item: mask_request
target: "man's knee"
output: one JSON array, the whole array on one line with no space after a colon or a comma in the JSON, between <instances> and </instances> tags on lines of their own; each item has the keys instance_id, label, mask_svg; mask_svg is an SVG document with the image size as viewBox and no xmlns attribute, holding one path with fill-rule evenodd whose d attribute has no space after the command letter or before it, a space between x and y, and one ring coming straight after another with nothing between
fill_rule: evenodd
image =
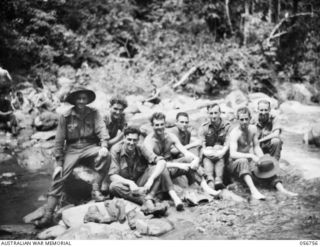
<instances>
[{"instance_id":1,"label":"man's knee","mask_svg":"<svg viewBox=\"0 0 320 247\"><path fill-rule=\"evenodd\" d=\"M280 138L272 138L271 141L271 145L274 146L281 146L283 142L282 141Z\"/></svg>"}]
</instances>

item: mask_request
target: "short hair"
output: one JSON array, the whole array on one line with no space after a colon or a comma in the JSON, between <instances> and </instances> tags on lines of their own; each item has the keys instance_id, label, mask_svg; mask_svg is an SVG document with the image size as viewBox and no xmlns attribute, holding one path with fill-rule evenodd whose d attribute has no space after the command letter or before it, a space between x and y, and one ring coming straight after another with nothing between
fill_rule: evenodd
<instances>
[{"instance_id":1,"label":"short hair","mask_svg":"<svg viewBox=\"0 0 320 247\"><path fill-rule=\"evenodd\" d=\"M207 106L207 110L211 110L210 109L215 107L218 106L219 110L219 112L221 112L221 108L219 104L218 103L215 103L211 104Z\"/></svg>"},{"instance_id":2,"label":"short hair","mask_svg":"<svg viewBox=\"0 0 320 247\"><path fill-rule=\"evenodd\" d=\"M130 134L137 134L139 136L141 135L141 131L137 128L132 126L129 126L125 128L124 131L124 136L126 136Z\"/></svg>"},{"instance_id":3,"label":"short hair","mask_svg":"<svg viewBox=\"0 0 320 247\"><path fill-rule=\"evenodd\" d=\"M127 100L121 96L119 95L115 95L117 96L113 96L110 101L110 105L113 106L115 104L119 104L123 106L123 108L127 108L128 104Z\"/></svg>"},{"instance_id":4,"label":"short hair","mask_svg":"<svg viewBox=\"0 0 320 247\"><path fill-rule=\"evenodd\" d=\"M155 112L155 114L154 112L150 118L151 125L153 125L154 118L155 119L159 120L163 119L166 120L166 117L163 113L159 112Z\"/></svg>"},{"instance_id":5,"label":"short hair","mask_svg":"<svg viewBox=\"0 0 320 247\"><path fill-rule=\"evenodd\" d=\"M271 105L270 101L265 99L261 99L260 101L259 99L257 106L258 104L258 109L259 107L259 106L261 103L266 104L270 107L268 108L271 109Z\"/></svg>"},{"instance_id":6,"label":"short hair","mask_svg":"<svg viewBox=\"0 0 320 247\"><path fill-rule=\"evenodd\" d=\"M177 112L176 119L177 121L181 115L182 116L183 116L188 118L189 120L189 116L188 113L184 112L179 112L178 114Z\"/></svg>"},{"instance_id":7,"label":"short hair","mask_svg":"<svg viewBox=\"0 0 320 247\"><path fill-rule=\"evenodd\" d=\"M249 118L251 118L251 113L248 107L240 107L237 111L237 118L239 118L239 115L242 114L248 114Z\"/></svg>"}]
</instances>

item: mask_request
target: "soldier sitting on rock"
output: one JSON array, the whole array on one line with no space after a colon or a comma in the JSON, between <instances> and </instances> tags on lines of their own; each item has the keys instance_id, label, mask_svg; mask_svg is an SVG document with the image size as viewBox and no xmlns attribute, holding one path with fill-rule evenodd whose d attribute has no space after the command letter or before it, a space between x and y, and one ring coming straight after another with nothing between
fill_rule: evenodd
<instances>
[{"instance_id":1,"label":"soldier sitting on rock","mask_svg":"<svg viewBox=\"0 0 320 247\"><path fill-rule=\"evenodd\" d=\"M156 112L151 116L150 121L153 128L153 133L151 133L145 138L144 142L144 146L156 154L156 155L164 157L167 162L167 167L170 173L168 180L184 175L188 176L188 181L190 185L196 182L201 184L202 188L208 193L214 196L218 195L218 192L210 188L205 181L203 172L201 168L199 168L199 158L184 147L179 140L175 135L165 130L166 118L164 114L159 112ZM177 210L182 210L184 206L183 205L173 188L169 190L169 194L171 198L174 202ZM173 157L171 151L173 145L183 156L180 158L176 159Z\"/></svg>"},{"instance_id":2,"label":"soldier sitting on rock","mask_svg":"<svg viewBox=\"0 0 320 247\"><path fill-rule=\"evenodd\" d=\"M260 100L258 103L258 114L256 118L253 122L256 124L258 132L258 141L263 152L263 153L267 153L274 157L279 161L281 153L283 143L280 136L281 134L281 129L277 115L271 114L271 103L267 100Z\"/></svg>"},{"instance_id":3,"label":"soldier sitting on rock","mask_svg":"<svg viewBox=\"0 0 320 247\"><path fill-rule=\"evenodd\" d=\"M117 95L117 96L112 97L110 101L110 112L109 112L104 116L104 120L107 130L108 130L110 139L108 140L108 144L110 148L115 144L123 139L123 131L126 125L127 125L124 113L123 114L124 109L128 106L127 100L122 97Z\"/></svg>"},{"instance_id":4,"label":"soldier sitting on rock","mask_svg":"<svg viewBox=\"0 0 320 247\"><path fill-rule=\"evenodd\" d=\"M176 136L177 136L182 145L188 150L192 152L197 155L199 150L197 149L201 146L201 142L198 139L191 141L191 132L189 129L189 115L185 112L178 112L176 116L176 126L168 130ZM173 155L178 156L182 154L174 147L172 147L171 152Z\"/></svg>"},{"instance_id":5,"label":"soldier sitting on rock","mask_svg":"<svg viewBox=\"0 0 320 247\"><path fill-rule=\"evenodd\" d=\"M75 106L66 113L60 116L55 141L55 156L56 160L52 186L51 185L44 216L35 224L40 228L45 227L51 224L53 212L58 202L58 198L62 195L65 181L71 175L73 170L79 163L91 166L97 171L98 175L92 186L92 199L96 201L102 201L105 199L100 190L101 183L109 168L111 161L111 155L109 154L107 141L109 137L101 116L98 111L86 105L95 100L95 92L84 88L77 88L68 95L66 101Z\"/></svg>"},{"instance_id":6,"label":"soldier sitting on rock","mask_svg":"<svg viewBox=\"0 0 320 247\"><path fill-rule=\"evenodd\" d=\"M110 179L112 182L110 185L110 193L115 196L123 198L143 206L142 209L145 214L157 213L164 214L167 208L164 204L154 204L154 198L157 192L163 191L167 191L167 187L162 173L165 172L166 163L163 157L155 155L155 154L147 149L142 145L138 145L140 135L140 131L136 128L128 127L124 131L124 140L113 146L111 150L112 161L109 172Z\"/></svg>"},{"instance_id":7,"label":"soldier sitting on rock","mask_svg":"<svg viewBox=\"0 0 320 247\"><path fill-rule=\"evenodd\" d=\"M275 187L278 191L291 196L295 196L296 194L288 191L284 188L278 175L279 169L279 165L277 160L269 155L265 157L258 142L258 131L255 125L250 124L251 114L247 107L242 107L237 110L237 118L239 122L238 126L234 127L230 134L230 160L228 167L230 173L244 181L251 193L252 198L261 200L265 200L265 196L259 192L255 185L254 181L270 184Z\"/></svg>"},{"instance_id":8,"label":"soldier sitting on rock","mask_svg":"<svg viewBox=\"0 0 320 247\"><path fill-rule=\"evenodd\" d=\"M5 129L9 129L13 135L17 135L17 123L14 113L13 115L13 110L10 101L6 99L6 94L4 91L0 91L0 123Z\"/></svg>"},{"instance_id":9,"label":"soldier sitting on rock","mask_svg":"<svg viewBox=\"0 0 320 247\"><path fill-rule=\"evenodd\" d=\"M229 144L227 139L227 135L230 127L230 123L224 120L220 117L221 113L221 109L219 105L215 103L207 107L207 111L209 116L209 121L205 122L200 128L199 133L202 143L203 162L204 170L207 176L207 182L209 186L217 190L224 188L223 179L225 163L225 156L229 148Z\"/></svg>"}]
</instances>

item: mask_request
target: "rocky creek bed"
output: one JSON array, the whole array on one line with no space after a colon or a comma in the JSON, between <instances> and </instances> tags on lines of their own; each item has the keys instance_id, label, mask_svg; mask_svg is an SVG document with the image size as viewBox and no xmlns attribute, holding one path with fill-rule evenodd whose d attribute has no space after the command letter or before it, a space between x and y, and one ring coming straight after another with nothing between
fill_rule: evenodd
<instances>
[{"instance_id":1,"label":"rocky creek bed","mask_svg":"<svg viewBox=\"0 0 320 247\"><path fill-rule=\"evenodd\" d=\"M169 210L167 218L174 223L174 229L158 238L140 235L130 230L127 224L114 223L109 226L93 223L84 224L79 228L69 228L69 232L65 239L199 239L320 239L320 153L318 148L302 144L304 130L311 124L320 120L320 107L315 107L306 108L289 102L281 105L284 145L280 164L281 173L285 187L294 192L300 193L298 197L288 197L278 193L274 190L259 186L262 193L266 195L267 201L250 200L248 188L237 182L229 186L227 189L244 198L245 202L237 202L233 200L214 200L208 203L194 207L188 207L182 212L176 212L172 206ZM50 162L42 162L41 157L50 155L51 146L50 141L44 144L38 153L39 142L24 146L24 149L10 157L1 152L0 173L1 177L0 182L0 239L36 239L39 232L31 225L23 223L22 218L45 203L45 194L51 181L52 166ZM27 160L35 159L28 167L22 160ZM203 114L197 111L196 115Z\"/></svg>"}]
</instances>

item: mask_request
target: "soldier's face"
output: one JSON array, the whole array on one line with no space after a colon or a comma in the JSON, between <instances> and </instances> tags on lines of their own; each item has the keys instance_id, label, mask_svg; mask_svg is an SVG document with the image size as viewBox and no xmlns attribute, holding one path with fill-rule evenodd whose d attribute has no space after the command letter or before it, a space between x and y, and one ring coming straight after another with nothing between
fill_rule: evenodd
<instances>
[{"instance_id":1,"label":"soldier's face","mask_svg":"<svg viewBox=\"0 0 320 247\"><path fill-rule=\"evenodd\" d=\"M125 139L124 139L126 147L128 151L133 151L135 148L139 140L139 135L134 133L132 133L125 136Z\"/></svg>"},{"instance_id":2,"label":"soldier's face","mask_svg":"<svg viewBox=\"0 0 320 247\"><path fill-rule=\"evenodd\" d=\"M153 127L154 131L157 135L161 135L164 134L165 126L165 120L163 119L153 119Z\"/></svg>"},{"instance_id":3,"label":"soldier's face","mask_svg":"<svg viewBox=\"0 0 320 247\"><path fill-rule=\"evenodd\" d=\"M265 103L261 103L258 105L259 119L261 121L267 121L269 117L270 109L270 108L269 104Z\"/></svg>"},{"instance_id":4,"label":"soldier's face","mask_svg":"<svg viewBox=\"0 0 320 247\"><path fill-rule=\"evenodd\" d=\"M250 121L250 117L248 113L240 113L238 117L239 122L240 124L240 128L243 129L248 129L248 128Z\"/></svg>"},{"instance_id":5,"label":"soldier's face","mask_svg":"<svg viewBox=\"0 0 320 247\"><path fill-rule=\"evenodd\" d=\"M113 104L110 109L111 114L113 118L118 119L120 118L124 110L124 108L121 104L115 103L117 104Z\"/></svg>"},{"instance_id":6,"label":"soldier's face","mask_svg":"<svg viewBox=\"0 0 320 247\"><path fill-rule=\"evenodd\" d=\"M183 116L179 116L178 121L177 119L176 125L178 128L179 129L182 131L186 131L187 130L189 125L189 121L188 117Z\"/></svg>"},{"instance_id":7,"label":"soldier's face","mask_svg":"<svg viewBox=\"0 0 320 247\"><path fill-rule=\"evenodd\" d=\"M77 98L75 102L76 107L80 109L82 109L88 104L89 100L89 99L86 93L80 93Z\"/></svg>"},{"instance_id":8,"label":"soldier's face","mask_svg":"<svg viewBox=\"0 0 320 247\"><path fill-rule=\"evenodd\" d=\"M209 117L211 122L214 123L218 123L220 121L220 117L221 113L219 107L220 106L215 106L211 108L208 111Z\"/></svg>"}]
</instances>

